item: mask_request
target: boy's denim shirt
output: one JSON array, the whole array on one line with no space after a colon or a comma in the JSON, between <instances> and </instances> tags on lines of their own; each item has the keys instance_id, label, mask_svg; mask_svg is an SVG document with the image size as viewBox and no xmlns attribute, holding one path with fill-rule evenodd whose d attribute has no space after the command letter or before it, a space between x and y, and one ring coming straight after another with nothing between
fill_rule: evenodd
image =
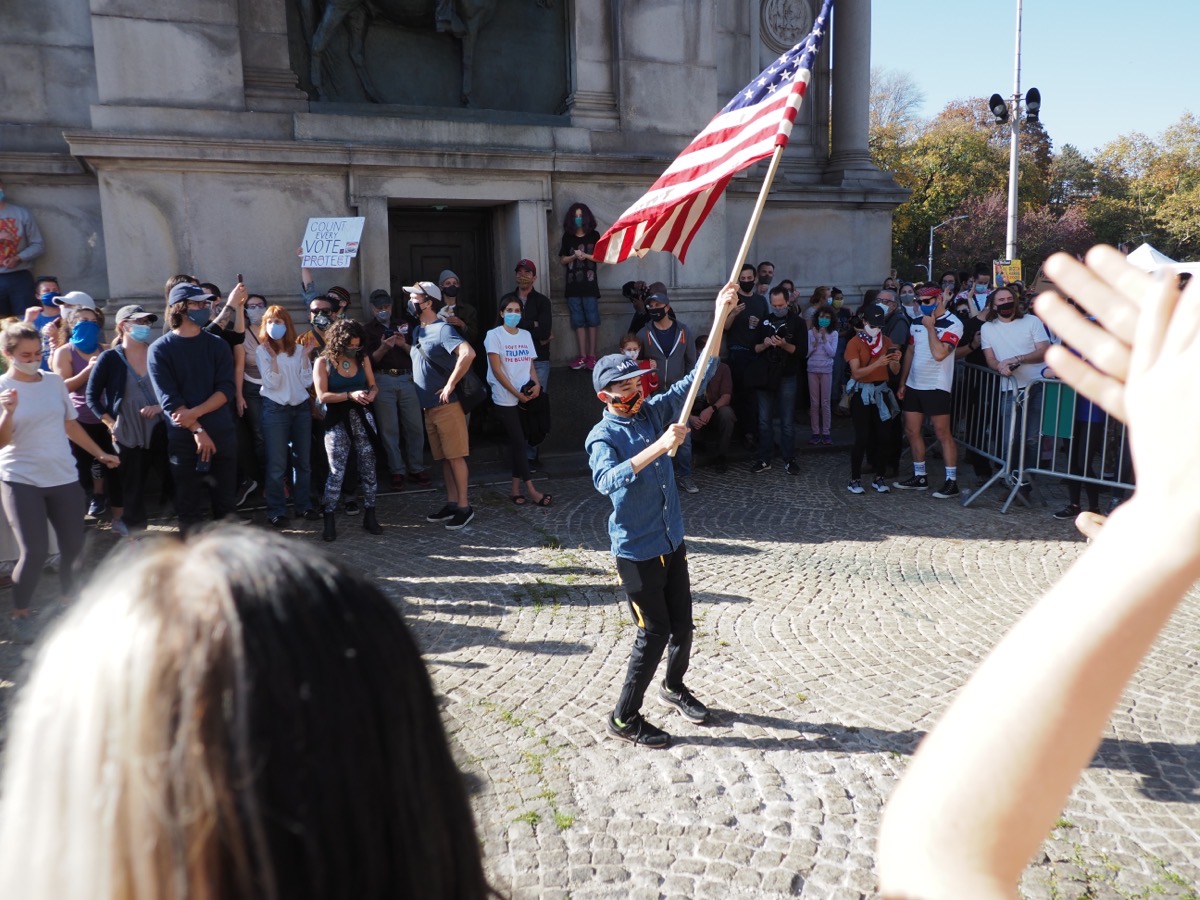
<instances>
[{"instance_id":1,"label":"boy's denim shirt","mask_svg":"<svg viewBox=\"0 0 1200 900\"><path fill-rule=\"evenodd\" d=\"M663 454L639 473L634 473L631 459L659 439L669 426L678 419L695 373L694 369L664 392L647 398L634 417L617 416L605 408L602 418L589 433L585 444L596 490L612 499L614 510L608 519L613 555L640 562L673 552L683 541L683 523L671 456ZM714 357L709 360L701 386L701 392L715 372L720 360Z\"/></svg>"}]
</instances>

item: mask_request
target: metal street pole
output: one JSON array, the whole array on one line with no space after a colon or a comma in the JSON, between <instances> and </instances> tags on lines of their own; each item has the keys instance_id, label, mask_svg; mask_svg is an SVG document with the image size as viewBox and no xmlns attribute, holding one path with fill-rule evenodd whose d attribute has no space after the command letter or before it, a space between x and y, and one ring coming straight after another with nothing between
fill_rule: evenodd
<instances>
[{"instance_id":1,"label":"metal street pole","mask_svg":"<svg viewBox=\"0 0 1200 900\"><path fill-rule=\"evenodd\" d=\"M1022 0L1017 0L1016 9L1016 32L1014 78L1014 85L1010 111L1011 131L1008 203L1008 221L1006 245L1006 256L1010 261L1017 258L1018 185L1018 168L1020 104L1021 100L1020 91L1021 30L1022 22Z\"/></svg>"},{"instance_id":2,"label":"metal street pole","mask_svg":"<svg viewBox=\"0 0 1200 900\"><path fill-rule=\"evenodd\" d=\"M930 228L929 235L929 251L928 256L927 279L931 282L933 281L934 239L935 232L945 226L959 220L967 219L968 215L963 215L953 217Z\"/></svg>"}]
</instances>

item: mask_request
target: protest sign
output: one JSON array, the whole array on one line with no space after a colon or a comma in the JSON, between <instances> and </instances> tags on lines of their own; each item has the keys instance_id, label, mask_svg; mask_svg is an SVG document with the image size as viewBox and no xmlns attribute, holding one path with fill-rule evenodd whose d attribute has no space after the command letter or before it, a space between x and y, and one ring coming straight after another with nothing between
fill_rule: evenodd
<instances>
[{"instance_id":1,"label":"protest sign","mask_svg":"<svg viewBox=\"0 0 1200 900\"><path fill-rule=\"evenodd\" d=\"M315 217L309 219L301 245L302 253L302 266L308 268L347 268L357 254L365 219L361 217Z\"/></svg>"},{"instance_id":2,"label":"protest sign","mask_svg":"<svg viewBox=\"0 0 1200 900\"><path fill-rule=\"evenodd\" d=\"M1012 260L993 260L993 283L996 288L1017 281L1022 281L1022 264L1020 259Z\"/></svg>"}]
</instances>

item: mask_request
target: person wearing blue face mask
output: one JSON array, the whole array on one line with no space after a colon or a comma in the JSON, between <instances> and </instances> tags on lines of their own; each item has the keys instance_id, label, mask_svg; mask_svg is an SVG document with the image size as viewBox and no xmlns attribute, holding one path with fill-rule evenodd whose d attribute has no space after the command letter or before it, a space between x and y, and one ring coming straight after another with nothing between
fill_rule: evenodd
<instances>
[{"instance_id":1,"label":"person wearing blue face mask","mask_svg":"<svg viewBox=\"0 0 1200 900\"><path fill-rule=\"evenodd\" d=\"M918 292L918 309L922 316L911 323L908 344L902 365L900 389L897 393L904 415L904 427L908 437L914 466L913 477L893 483L893 487L903 490L923 491L928 489L925 459L926 446L922 432L924 420L929 417L941 446L946 466L946 479L943 487L931 494L936 499L958 497L957 476L957 447L950 428L951 397L955 360L955 351L963 336L963 325L957 317L946 312L951 291L929 286Z\"/></svg>"},{"instance_id":2,"label":"person wearing blue face mask","mask_svg":"<svg viewBox=\"0 0 1200 900\"><path fill-rule=\"evenodd\" d=\"M102 314L93 301L90 305L73 306L64 316L67 341L51 355L51 370L63 378L78 416L78 421L88 435L108 454L113 451L110 433L88 407L85 394L87 383L100 352L105 349L102 340L103 323ZM79 472L80 482L89 498L88 516L98 520L107 515L105 479L105 467L83 449L73 444L72 448Z\"/></svg>"},{"instance_id":3,"label":"person wearing blue face mask","mask_svg":"<svg viewBox=\"0 0 1200 900\"><path fill-rule=\"evenodd\" d=\"M529 332L519 327L522 316L522 306L514 297L506 302L501 313L503 324L489 331L484 342L488 363L487 379L492 389L491 393L496 415L504 427L509 443L511 470L511 499L515 505L524 505L527 501L522 492L522 484L529 500L538 506L549 507L552 503L551 494L539 492L534 485L526 451L526 440L520 421L518 405L534 400L541 394L541 387L535 367L536 348Z\"/></svg>"},{"instance_id":4,"label":"person wearing blue face mask","mask_svg":"<svg viewBox=\"0 0 1200 900\"><path fill-rule=\"evenodd\" d=\"M151 345L148 355L148 368L158 401L168 419L168 455L175 484L176 509L182 533L189 533L202 523L203 491L208 490L212 516L216 521L234 513L236 479L236 436L232 407L236 397L233 355L228 343L201 327L209 321L211 295L196 284L181 283L172 288L169 295L169 332ZM240 283L234 290L245 292Z\"/></svg>"},{"instance_id":5,"label":"person wearing blue face mask","mask_svg":"<svg viewBox=\"0 0 1200 900\"><path fill-rule=\"evenodd\" d=\"M86 400L89 410L101 421L115 443L121 466L107 474L108 496L113 518L112 531L132 539L146 527L145 488L150 468L161 454L157 446L165 440L165 423L147 368L148 347L155 334L152 326L159 318L139 305L125 305L116 315L117 334L112 347L99 355L87 383Z\"/></svg>"}]
</instances>

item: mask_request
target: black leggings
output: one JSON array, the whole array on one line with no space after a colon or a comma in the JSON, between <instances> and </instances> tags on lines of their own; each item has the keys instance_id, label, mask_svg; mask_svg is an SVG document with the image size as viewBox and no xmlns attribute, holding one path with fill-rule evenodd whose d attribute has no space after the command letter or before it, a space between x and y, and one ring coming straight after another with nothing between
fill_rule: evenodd
<instances>
[{"instance_id":1,"label":"black leggings","mask_svg":"<svg viewBox=\"0 0 1200 900\"><path fill-rule=\"evenodd\" d=\"M496 403L493 407L496 416L504 428L508 439L509 447L511 476L524 482L532 478L524 433L521 425L518 406L503 406Z\"/></svg>"},{"instance_id":2,"label":"black leggings","mask_svg":"<svg viewBox=\"0 0 1200 900\"><path fill-rule=\"evenodd\" d=\"M65 593L72 587L75 564L83 548L84 530L85 496L76 482L45 488L14 482L0 482L0 495L6 515L14 533L20 554L13 572L13 604L15 609L23 610L28 608L47 558L49 539L47 522L54 527L58 542L60 557L59 578Z\"/></svg>"},{"instance_id":3,"label":"black leggings","mask_svg":"<svg viewBox=\"0 0 1200 900\"><path fill-rule=\"evenodd\" d=\"M638 631L614 716L622 722L628 722L639 710L665 648L669 654L664 681L670 690L679 690L689 666L693 631L692 598L685 546L682 542L674 552L643 561L635 561L617 557L616 566Z\"/></svg>"}]
</instances>

